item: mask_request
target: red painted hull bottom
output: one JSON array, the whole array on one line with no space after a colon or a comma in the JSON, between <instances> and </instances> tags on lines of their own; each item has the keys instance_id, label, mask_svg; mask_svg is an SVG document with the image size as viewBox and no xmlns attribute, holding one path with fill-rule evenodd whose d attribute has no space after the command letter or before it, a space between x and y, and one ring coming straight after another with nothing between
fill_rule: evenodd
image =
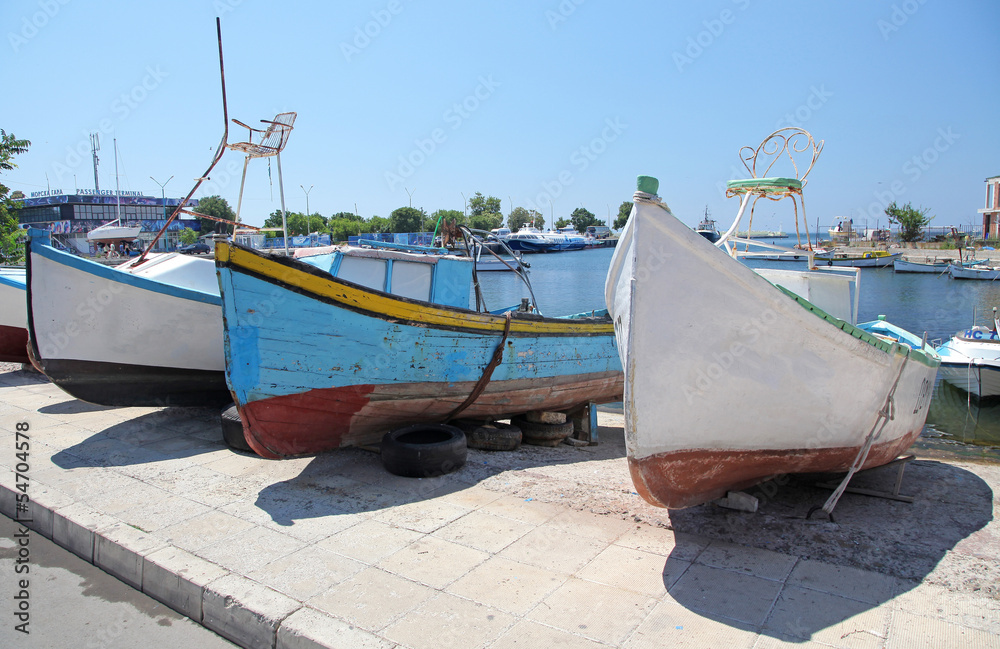
<instances>
[{"instance_id":1,"label":"red painted hull bottom","mask_svg":"<svg viewBox=\"0 0 1000 649\"><path fill-rule=\"evenodd\" d=\"M474 382L452 384L434 383L394 385L362 385L339 388L316 389L305 393L270 398L245 404L237 403L248 444L261 456L271 458L312 454L343 447L378 443L387 431L410 424L443 421L472 391ZM624 384L621 371L596 374L538 379L524 379L490 383L476 401L461 413L461 417L503 418L535 410L567 410L591 401L601 403L622 400Z\"/></svg>"},{"instance_id":2,"label":"red painted hull bottom","mask_svg":"<svg viewBox=\"0 0 1000 649\"><path fill-rule=\"evenodd\" d=\"M30 362L27 351L28 337L28 330L24 328L0 325L0 361L29 364Z\"/></svg>"},{"instance_id":3,"label":"red painted hull bottom","mask_svg":"<svg viewBox=\"0 0 1000 649\"><path fill-rule=\"evenodd\" d=\"M657 454L638 459L628 457L629 469L638 494L651 504L662 507L678 509L697 505L724 497L728 491L739 491L782 474L805 473L846 472L853 463L859 448L725 451L693 450ZM890 462L912 445L920 433L920 429L910 432L900 438L872 446L863 469L873 468Z\"/></svg>"}]
</instances>

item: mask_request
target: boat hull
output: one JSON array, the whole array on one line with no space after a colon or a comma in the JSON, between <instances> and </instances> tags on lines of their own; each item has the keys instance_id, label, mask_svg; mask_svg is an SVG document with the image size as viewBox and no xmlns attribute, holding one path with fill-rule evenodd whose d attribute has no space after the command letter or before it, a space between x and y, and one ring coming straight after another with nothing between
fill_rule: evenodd
<instances>
[{"instance_id":1,"label":"boat hull","mask_svg":"<svg viewBox=\"0 0 1000 649\"><path fill-rule=\"evenodd\" d=\"M605 297L615 322L625 375L625 433L630 468L638 493L653 504L676 509L700 504L784 473L848 470L873 427L885 425L863 464L865 468L881 465L909 446L922 430L939 361L936 355L889 343L818 310L803 299L790 296L691 231L660 205L646 202L637 193L635 207L610 267ZM884 422L878 415L892 391L896 417Z\"/></svg>"},{"instance_id":2,"label":"boat hull","mask_svg":"<svg viewBox=\"0 0 1000 649\"><path fill-rule=\"evenodd\" d=\"M995 331L973 328L952 337L937 349L943 360L938 374L941 379L980 398L1000 397L1000 338Z\"/></svg>"},{"instance_id":3,"label":"boat hull","mask_svg":"<svg viewBox=\"0 0 1000 649\"><path fill-rule=\"evenodd\" d=\"M480 394L462 412L462 416L500 418L535 410L566 410L591 402L617 401L622 397L623 380L611 322L606 318L564 319L515 314L505 337L506 318L397 297L347 282L295 261L270 258L239 247L219 244L217 254L224 315L228 381L243 421L246 441L260 456L277 457L311 454L346 446L377 443L387 431L400 425L443 421L472 394L502 340L502 356Z\"/></svg>"},{"instance_id":4,"label":"boat hull","mask_svg":"<svg viewBox=\"0 0 1000 649\"><path fill-rule=\"evenodd\" d=\"M1000 269L990 268L962 267L955 265L950 265L947 270L950 276L954 279L959 279L982 280L992 281L1000 279Z\"/></svg>"},{"instance_id":5,"label":"boat hull","mask_svg":"<svg viewBox=\"0 0 1000 649\"><path fill-rule=\"evenodd\" d=\"M863 256L853 257L832 257L824 255L816 255L814 258L815 264L819 266L823 265L845 267L870 268L875 268L892 267L895 261L899 259L904 253L900 252L878 257L874 256L870 257Z\"/></svg>"},{"instance_id":6,"label":"boat hull","mask_svg":"<svg viewBox=\"0 0 1000 649\"><path fill-rule=\"evenodd\" d=\"M98 404L116 406L184 406L221 404L229 400L224 373L221 303L217 295L181 287L100 264L58 251L33 238L28 245L27 287L29 347L33 364L57 385L76 398Z\"/></svg>"},{"instance_id":7,"label":"boat hull","mask_svg":"<svg viewBox=\"0 0 1000 649\"><path fill-rule=\"evenodd\" d=\"M28 340L25 277L25 269L4 269L0 276L0 362L30 363L27 353L27 344Z\"/></svg>"}]
</instances>

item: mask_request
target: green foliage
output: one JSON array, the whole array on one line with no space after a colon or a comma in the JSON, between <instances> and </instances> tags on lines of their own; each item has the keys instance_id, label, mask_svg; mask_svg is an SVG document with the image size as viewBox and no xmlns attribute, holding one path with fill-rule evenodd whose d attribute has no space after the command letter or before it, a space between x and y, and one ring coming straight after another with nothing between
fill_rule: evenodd
<instances>
[{"instance_id":1,"label":"green foliage","mask_svg":"<svg viewBox=\"0 0 1000 649\"><path fill-rule=\"evenodd\" d=\"M186 245L194 243L197 241L198 237L197 233L193 229L185 227L179 234L179 240L182 245Z\"/></svg>"},{"instance_id":2,"label":"green foliage","mask_svg":"<svg viewBox=\"0 0 1000 649\"><path fill-rule=\"evenodd\" d=\"M289 236L297 236L309 234L311 232L327 232L327 220L319 214L314 214L308 217L302 213L296 212L286 212L287 231ZM264 227L269 227L282 228L282 214L280 209L272 212L264 222ZM279 236L276 232L271 236Z\"/></svg>"},{"instance_id":3,"label":"green foliage","mask_svg":"<svg viewBox=\"0 0 1000 649\"><path fill-rule=\"evenodd\" d=\"M457 225L468 225L468 218L459 210L439 209L430 215L427 226L425 224L425 231L433 231L440 219L442 223L446 220L450 222L453 222Z\"/></svg>"},{"instance_id":4,"label":"green foliage","mask_svg":"<svg viewBox=\"0 0 1000 649\"><path fill-rule=\"evenodd\" d=\"M526 224L530 224L533 220L537 223L543 221L541 214L534 210L528 210L522 207L518 207L513 209L508 218L508 226L512 231L516 232Z\"/></svg>"},{"instance_id":5,"label":"green foliage","mask_svg":"<svg viewBox=\"0 0 1000 649\"><path fill-rule=\"evenodd\" d=\"M341 217L343 218L331 218L329 222L329 230L333 241L346 242L350 236L357 236L363 232L367 232L366 228L367 224L365 221Z\"/></svg>"},{"instance_id":6,"label":"green foliage","mask_svg":"<svg viewBox=\"0 0 1000 649\"><path fill-rule=\"evenodd\" d=\"M191 210L191 211L212 216L230 221L235 221L235 212L229 205L227 200L218 195L215 195L199 199L199 205ZM199 219L201 226L201 233L202 235L214 232L219 233L223 233L232 228L220 222L209 219Z\"/></svg>"},{"instance_id":7,"label":"green foliage","mask_svg":"<svg viewBox=\"0 0 1000 649\"><path fill-rule=\"evenodd\" d=\"M8 196L10 189L0 181L0 262L8 264L16 264L22 262L24 255L23 239L25 235L11 211L21 206L16 197L24 197L20 192L15 192L13 196ZM0 128L0 171L10 171L18 166L13 162L13 156L27 152L31 143L27 140L19 140L12 134L8 134Z\"/></svg>"},{"instance_id":8,"label":"green foliage","mask_svg":"<svg viewBox=\"0 0 1000 649\"><path fill-rule=\"evenodd\" d=\"M633 207L633 203L629 201L625 201L620 205L616 219L612 229L619 230L625 227Z\"/></svg>"},{"instance_id":9,"label":"green foliage","mask_svg":"<svg viewBox=\"0 0 1000 649\"><path fill-rule=\"evenodd\" d=\"M894 200L890 205L885 208L885 212L890 222L900 226L900 239L904 242L910 242L919 241L922 237L922 229L934 218L927 216L928 208L913 208L910 202L899 208Z\"/></svg>"},{"instance_id":10,"label":"green foliage","mask_svg":"<svg viewBox=\"0 0 1000 649\"><path fill-rule=\"evenodd\" d=\"M422 229L426 215L424 211L416 208L408 207L399 207L390 214L389 221L389 231L396 233L415 232L422 231Z\"/></svg>"},{"instance_id":11,"label":"green foliage","mask_svg":"<svg viewBox=\"0 0 1000 649\"><path fill-rule=\"evenodd\" d=\"M555 221L554 228L556 229L560 229L567 226L572 224L572 221L561 217Z\"/></svg>"},{"instance_id":12,"label":"green foliage","mask_svg":"<svg viewBox=\"0 0 1000 649\"><path fill-rule=\"evenodd\" d=\"M363 229L362 232L378 233L391 232L389 228L390 220L376 215L366 221L366 229Z\"/></svg>"},{"instance_id":13,"label":"green foliage","mask_svg":"<svg viewBox=\"0 0 1000 649\"><path fill-rule=\"evenodd\" d=\"M474 196L469 199L469 208L470 216L497 215L501 214L501 202L499 198L493 196L485 197L479 192L476 192Z\"/></svg>"},{"instance_id":14,"label":"green foliage","mask_svg":"<svg viewBox=\"0 0 1000 649\"><path fill-rule=\"evenodd\" d=\"M335 219L344 219L352 221L361 222L365 220L359 215L349 212L338 212L330 217L331 221Z\"/></svg>"},{"instance_id":15,"label":"green foliage","mask_svg":"<svg viewBox=\"0 0 1000 649\"><path fill-rule=\"evenodd\" d=\"M480 215L474 215L469 218L471 228L488 231L498 228L503 224L503 216L500 214L482 214Z\"/></svg>"},{"instance_id":16,"label":"green foliage","mask_svg":"<svg viewBox=\"0 0 1000 649\"><path fill-rule=\"evenodd\" d=\"M578 233L584 233L587 227L593 225L604 225L604 223L593 214L584 208L581 207L574 210L571 215L570 220Z\"/></svg>"}]
</instances>

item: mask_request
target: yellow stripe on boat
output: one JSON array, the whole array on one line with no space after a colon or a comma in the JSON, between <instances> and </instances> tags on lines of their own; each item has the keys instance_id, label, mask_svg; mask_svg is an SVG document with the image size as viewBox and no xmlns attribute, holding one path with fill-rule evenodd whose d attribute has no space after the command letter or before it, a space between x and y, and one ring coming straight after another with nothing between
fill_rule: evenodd
<instances>
[{"instance_id":1,"label":"yellow stripe on boat","mask_svg":"<svg viewBox=\"0 0 1000 649\"><path fill-rule=\"evenodd\" d=\"M349 308L376 314L384 318L406 321L419 325L503 332L506 317L465 310L438 308L417 302L404 300L379 292L301 271L224 242L218 242L216 246L216 260L221 263L244 269L254 274L341 304ZM511 322L511 332L538 335L553 334L570 335L574 334L589 335L613 333L613 324L609 322L582 322L571 320L520 320L516 318Z\"/></svg>"}]
</instances>

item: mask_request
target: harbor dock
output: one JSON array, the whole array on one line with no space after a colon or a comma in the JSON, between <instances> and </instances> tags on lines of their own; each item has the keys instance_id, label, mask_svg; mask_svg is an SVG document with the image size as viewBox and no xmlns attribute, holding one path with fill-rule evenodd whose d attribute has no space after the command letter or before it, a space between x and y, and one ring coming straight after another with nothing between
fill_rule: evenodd
<instances>
[{"instance_id":1,"label":"harbor dock","mask_svg":"<svg viewBox=\"0 0 1000 649\"><path fill-rule=\"evenodd\" d=\"M907 469L900 489L915 498L913 504L849 494L838 504L835 520L805 520L806 511L830 495L809 479L782 477L749 490L760 502L759 512L747 513L706 505L670 512L647 505L633 490L625 456L622 414L603 408L599 413L599 445L522 448L514 452L471 451L463 469L438 478L406 479L386 473L376 453L355 448L278 462L232 451L223 444L217 411L209 408L107 408L75 400L37 374L6 363L0 373L0 512L56 543L242 647L320 647L503 648L520 646L777 648L782 647L1000 647L1000 465L921 452ZM59 624L59 608L72 604L34 597L32 625ZM896 479L892 469L857 477L879 487ZM13 578L0 580L0 595L9 606L16 586ZM24 461L16 456L15 440L30 441ZM86 644L84 631L66 630ZM0 639L12 637L8 619Z\"/></svg>"}]
</instances>

